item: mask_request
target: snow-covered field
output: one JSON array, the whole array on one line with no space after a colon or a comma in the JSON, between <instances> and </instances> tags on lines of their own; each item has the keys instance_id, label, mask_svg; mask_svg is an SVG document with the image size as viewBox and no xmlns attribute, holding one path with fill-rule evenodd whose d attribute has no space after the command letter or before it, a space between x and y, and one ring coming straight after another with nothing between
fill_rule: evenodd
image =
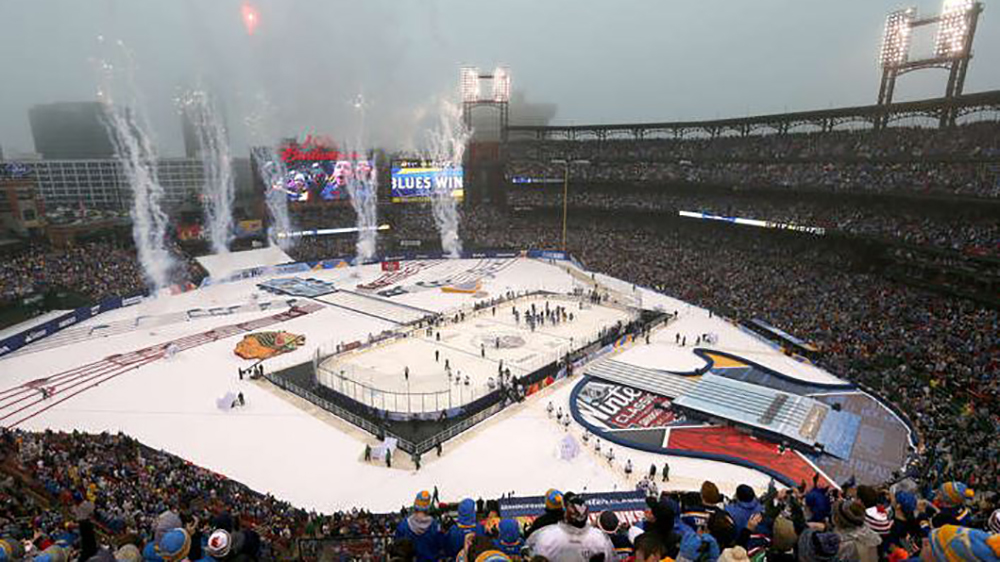
<instances>
[{"instance_id":1,"label":"snow-covered field","mask_svg":"<svg viewBox=\"0 0 1000 562\"><path fill-rule=\"evenodd\" d=\"M603 491L631 487L619 465L630 457L641 474L652 461L662 465L662 456L634 451L620 451L613 466L587 448L572 461L559 460L556 445L567 433L544 412L549 400L568 411L568 396L577 379L560 382L444 444L444 456L426 455L419 473L399 454L391 469L361 460L365 444L375 444L375 438L264 382L237 379L237 367L249 365L232 352L240 335L190 348L171 358L159 359L62 402L21 424L24 429L123 431L154 447L160 448L302 507L329 510L359 506L378 511L396 509L409 502L416 490L437 485L443 498L494 497L504 493L539 494L548 489ZM187 318L181 312L288 299L259 292L259 278L209 287L106 313L72 328L82 335L42 350L44 339L0 361L0 391L108 357L227 325L273 315L288 308L263 311L244 306L219 316ZM387 286L407 288L407 292L390 300L433 311L454 311L510 291L568 292L584 283L561 266L524 258L505 260L441 260L423 263L418 271ZM648 307L680 312L679 319L654 333L651 343L623 351L615 359L645 366L685 372L701 366L702 360L674 343L675 334L718 333L717 349L737 354L796 378L834 383L838 379L820 369L794 361L718 317L674 299L617 281L597 274L596 279ZM394 323L326 305L319 311L266 328L306 335L305 346L266 362L268 370L312 360L318 346L340 341L365 340L368 335L396 327ZM494 374L498 351L487 348L487 360L480 358L482 335L516 330L510 310L501 306L496 317L480 315L469 321L484 324L470 331L457 324L447 334L456 371ZM744 482L763 489L768 478L753 471L710 461L670 458L672 487L697 488L704 479L714 480L724 492ZM411 383L438 388L433 353L437 343L414 338L394 354L364 355L376 372L395 372L395 384L403 383L402 367L411 365ZM552 329L548 324L537 339L526 338L527 349L550 346L625 317L619 309L594 307L592 317ZM321 279L350 290L384 276L378 265L306 272L298 276ZM482 275L481 294L444 293L432 284L446 278L465 279ZM221 410L216 402L220 396L242 390L248 406L235 410ZM578 439L579 427L567 430ZM0 417L6 413L0 397ZM115 330L91 328L111 325Z\"/></svg>"}]
</instances>

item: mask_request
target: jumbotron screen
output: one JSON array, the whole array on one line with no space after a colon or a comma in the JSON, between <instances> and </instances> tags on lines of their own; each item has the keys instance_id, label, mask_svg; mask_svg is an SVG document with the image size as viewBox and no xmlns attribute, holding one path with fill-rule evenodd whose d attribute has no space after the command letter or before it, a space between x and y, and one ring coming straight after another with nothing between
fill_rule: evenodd
<instances>
[{"instance_id":1,"label":"jumbotron screen","mask_svg":"<svg viewBox=\"0 0 1000 562\"><path fill-rule=\"evenodd\" d=\"M464 195L464 174L461 166L416 160L399 160L394 162L391 171L391 197L393 202L412 202L429 200L435 190L441 190L450 191L452 198L461 199Z\"/></svg>"},{"instance_id":2,"label":"jumbotron screen","mask_svg":"<svg viewBox=\"0 0 1000 562\"><path fill-rule=\"evenodd\" d=\"M305 202L334 201L348 198L347 183L356 182L360 185L375 186L376 172L373 163L367 160L355 160L340 159L332 160L293 162L286 163L287 172L282 180L273 185L272 189L284 191L291 202Z\"/></svg>"}]
</instances>

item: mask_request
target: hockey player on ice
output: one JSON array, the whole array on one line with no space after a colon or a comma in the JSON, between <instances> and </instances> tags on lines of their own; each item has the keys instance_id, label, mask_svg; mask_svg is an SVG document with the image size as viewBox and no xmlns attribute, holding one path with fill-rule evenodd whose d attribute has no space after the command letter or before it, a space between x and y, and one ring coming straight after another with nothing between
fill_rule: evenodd
<instances>
[{"instance_id":1,"label":"hockey player on ice","mask_svg":"<svg viewBox=\"0 0 1000 562\"><path fill-rule=\"evenodd\" d=\"M552 403L553 402L549 401L546 407L546 411L549 418L551 418L553 413L554 408Z\"/></svg>"}]
</instances>

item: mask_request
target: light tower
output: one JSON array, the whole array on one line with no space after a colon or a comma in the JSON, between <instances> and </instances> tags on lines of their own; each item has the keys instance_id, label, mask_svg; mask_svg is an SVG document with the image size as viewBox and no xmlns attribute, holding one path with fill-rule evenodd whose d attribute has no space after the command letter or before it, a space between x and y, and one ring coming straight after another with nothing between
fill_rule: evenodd
<instances>
[{"instance_id":1,"label":"light tower","mask_svg":"<svg viewBox=\"0 0 1000 562\"><path fill-rule=\"evenodd\" d=\"M472 121L472 113L476 107L487 107L496 109L501 138L501 142L506 142L509 117L510 86L511 80L509 68L502 66L496 67L492 74L482 74L478 68L466 66L461 68L460 81L462 104L462 119L467 128L471 129ZM491 91L489 96L483 95L481 86L483 81L491 82Z\"/></svg>"},{"instance_id":2,"label":"light tower","mask_svg":"<svg viewBox=\"0 0 1000 562\"><path fill-rule=\"evenodd\" d=\"M477 67L461 67L460 78L460 85L462 104L462 121L466 128L472 130L473 112L477 107L495 108L499 135L499 142L485 134L477 134L470 144L465 163L467 175L466 187L475 187L467 191L471 196L470 200L480 201L486 199L498 202L505 201L504 171L505 146L508 138L509 108L511 89L511 78L509 67L497 66L491 74L482 73ZM483 81L487 82L487 87L483 87Z\"/></svg>"},{"instance_id":3,"label":"light tower","mask_svg":"<svg viewBox=\"0 0 1000 562\"><path fill-rule=\"evenodd\" d=\"M884 106L891 105L897 77L912 71L937 68L949 71L944 97L949 100L962 95L968 67L972 57L972 45L979 17L983 10L983 4L974 0L945 0L941 14L918 19L916 8L912 7L891 12L887 17L880 55L882 75L877 105ZM915 28L938 24L933 57L911 60L909 56L912 34ZM956 116L950 104L945 104L945 109L940 116L940 127L953 124ZM888 116L881 116L876 124L879 129L887 124Z\"/></svg>"}]
</instances>

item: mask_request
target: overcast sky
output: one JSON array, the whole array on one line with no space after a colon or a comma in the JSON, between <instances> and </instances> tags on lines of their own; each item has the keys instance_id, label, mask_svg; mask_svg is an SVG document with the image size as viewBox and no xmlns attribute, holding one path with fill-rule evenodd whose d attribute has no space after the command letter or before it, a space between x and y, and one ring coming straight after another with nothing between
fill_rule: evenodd
<instances>
[{"instance_id":1,"label":"overcast sky","mask_svg":"<svg viewBox=\"0 0 1000 562\"><path fill-rule=\"evenodd\" d=\"M366 134L372 141L391 147L411 145L437 98L456 91L459 65L472 64L488 70L501 63L511 66L514 89L524 92L528 101L558 104L555 123L595 123L701 119L873 103L879 83L877 58L886 12L913 4L879 0L491 0L256 0L260 23L251 37L244 26L240 0L0 0L0 143L7 154L34 151L26 110L35 103L94 100L99 82L93 59L121 59L113 43L121 39L136 61L135 84L163 155L182 153L180 126L173 100L183 89L202 84L222 99L237 153L251 142L318 132L345 139L360 129L359 115L350 102L361 92L367 101ZM987 3L976 39L974 59L965 91L1000 89L1000 7ZM944 70L902 77L897 87L897 100L939 96L944 91ZM931 50L932 29L916 35L915 54ZM915 5L923 15L938 11L941 3L921 1Z\"/></svg>"}]
</instances>

